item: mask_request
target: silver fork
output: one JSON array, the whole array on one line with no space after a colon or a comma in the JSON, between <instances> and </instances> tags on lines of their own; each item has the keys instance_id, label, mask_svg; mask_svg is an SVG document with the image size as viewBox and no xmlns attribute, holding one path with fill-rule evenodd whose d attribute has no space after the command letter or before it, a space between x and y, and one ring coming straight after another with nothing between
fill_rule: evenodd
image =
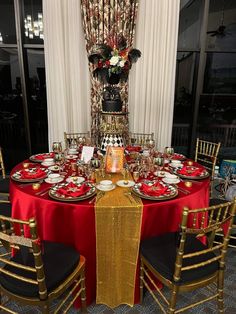
<instances>
[{"instance_id":1,"label":"silver fork","mask_svg":"<svg viewBox=\"0 0 236 314\"><path fill-rule=\"evenodd\" d=\"M98 202L105 194L105 192L103 191L99 191L97 194L96 198L96 202Z\"/></svg>"}]
</instances>

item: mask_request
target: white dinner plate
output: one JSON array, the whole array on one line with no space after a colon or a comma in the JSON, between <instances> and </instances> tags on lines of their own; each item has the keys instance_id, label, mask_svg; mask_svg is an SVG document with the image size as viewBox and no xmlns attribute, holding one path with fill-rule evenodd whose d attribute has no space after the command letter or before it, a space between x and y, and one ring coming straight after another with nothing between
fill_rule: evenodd
<instances>
[{"instance_id":1,"label":"white dinner plate","mask_svg":"<svg viewBox=\"0 0 236 314\"><path fill-rule=\"evenodd\" d=\"M114 189L115 189L116 185L115 187L115 184L112 184L111 187L107 188L108 187L103 188L105 187L99 184L95 186L97 187L96 188L99 190L104 191L110 191Z\"/></svg>"},{"instance_id":2,"label":"white dinner plate","mask_svg":"<svg viewBox=\"0 0 236 314\"><path fill-rule=\"evenodd\" d=\"M130 187L134 186L135 182L130 180L120 180L116 182L117 185L121 187ZM127 182L127 184L124 183Z\"/></svg>"},{"instance_id":3,"label":"white dinner plate","mask_svg":"<svg viewBox=\"0 0 236 314\"><path fill-rule=\"evenodd\" d=\"M64 179L64 177L58 177L58 179L51 180L50 178L46 178L45 181L46 183L53 184L59 183L63 181Z\"/></svg>"},{"instance_id":4,"label":"white dinner plate","mask_svg":"<svg viewBox=\"0 0 236 314\"><path fill-rule=\"evenodd\" d=\"M162 179L162 181L168 184L176 184L180 182L180 180L181 179L177 178L172 179L174 178L168 178L166 177Z\"/></svg>"},{"instance_id":5,"label":"white dinner plate","mask_svg":"<svg viewBox=\"0 0 236 314\"><path fill-rule=\"evenodd\" d=\"M68 177L66 180L66 182L70 182L68 183L72 182L76 184L79 184L83 182L84 180L85 182L85 178L83 177L78 176L74 176L72 177Z\"/></svg>"}]
</instances>

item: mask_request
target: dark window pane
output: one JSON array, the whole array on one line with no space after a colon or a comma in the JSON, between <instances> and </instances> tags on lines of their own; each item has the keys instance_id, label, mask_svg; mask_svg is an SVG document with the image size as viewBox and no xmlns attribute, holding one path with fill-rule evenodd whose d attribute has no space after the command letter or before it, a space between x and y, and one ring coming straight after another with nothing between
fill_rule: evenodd
<instances>
[{"instance_id":1,"label":"dark window pane","mask_svg":"<svg viewBox=\"0 0 236 314\"><path fill-rule=\"evenodd\" d=\"M16 32L15 23L14 4L14 0L1 0L0 3L0 45L1 43L8 44L16 44Z\"/></svg>"},{"instance_id":2,"label":"dark window pane","mask_svg":"<svg viewBox=\"0 0 236 314\"><path fill-rule=\"evenodd\" d=\"M221 158L227 158L236 159L236 95L220 95L214 94L212 95L201 95L199 106L198 122L197 127L197 136L204 139L215 142L221 142L221 146L220 155Z\"/></svg>"},{"instance_id":3,"label":"dark window pane","mask_svg":"<svg viewBox=\"0 0 236 314\"><path fill-rule=\"evenodd\" d=\"M179 28L178 45L178 50L198 49L199 47L200 22L200 14L202 2L202 0L198 0L190 1L182 0L180 6Z\"/></svg>"},{"instance_id":4,"label":"dark window pane","mask_svg":"<svg viewBox=\"0 0 236 314\"><path fill-rule=\"evenodd\" d=\"M236 53L207 53L207 59L205 72L204 85L204 93L228 94L236 94Z\"/></svg>"},{"instance_id":5,"label":"dark window pane","mask_svg":"<svg viewBox=\"0 0 236 314\"><path fill-rule=\"evenodd\" d=\"M3 148L5 164L8 170L14 165L29 156L28 155L26 147L26 142L24 118L22 99L20 75L18 57L16 49L8 49L0 48L0 144Z\"/></svg>"},{"instance_id":6,"label":"dark window pane","mask_svg":"<svg viewBox=\"0 0 236 314\"><path fill-rule=\"evenodd\" d=\"M42 5L42 0L33 0L35 1L28 0L24 0L24 35L25 33L24 42L27 44L43 44L43 24Z\"/></svg>"},{"instance_id":7,"label":"dark window pane","mask_svg":"<svg viewBox=\"0 0 236 314\"><path fill-rule=\"evenodd\" d=\"M208 49L213 49L229 51L232 49L236 49L236 0L211 0L210 3L209 13L208 28L207 45Z\"/></svg>"},{"instance_id":8,"label":"dark window pane","mask_svg":"<svg viewBox=\"0 0 236 314\"><path fill-rule=\"evenodd\" d=\"M181 152L186 154L187 152L190 139L191 125L193 108L194 104L195 91L196 77L196 67L198 63L199 56L198 53L188 52L179 52L177 55L176 80L175 102L174 109L173 129L172 134L172 145L175 149L175 151Z\"/></svg>"},{"instance_id":9,"label":"dark window pane","mask_svg":"<svg viewBox=\"0 0 236 314\"><path fill-rule=\"evenodd\" d=\"M32 148L33 153L42 152L48 151L48 135L47 114L46 91L45 70L44 55L44 51L41 49L28 49L27 52L28 63L29 73L29 92L30 94L28 108L29 106L29 112L30 128Z\"/></svg>"}]
</instances>

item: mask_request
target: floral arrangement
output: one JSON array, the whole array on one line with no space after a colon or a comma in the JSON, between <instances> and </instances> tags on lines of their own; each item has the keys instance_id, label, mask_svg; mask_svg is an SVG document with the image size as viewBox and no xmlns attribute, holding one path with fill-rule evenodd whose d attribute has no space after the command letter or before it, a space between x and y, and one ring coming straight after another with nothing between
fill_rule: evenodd
<instances>
[{"instance_id":1,"label":"floral arrangement","mask_svg":"<svg viewBox=\"0 0 236 314\"><path fill-rule=\"evenodd\" d=\"M125 38L121 35L115 38L113 37L108 39L106 44L98 44L93 48L91 53L88 58L90 62L94 65L93 76L97 79L103 83L116 84L127 81L129 73L133 63L135 63L141 55L141 52L137 49L132 48L128 48Z\"/></svg>"}]
</instances>

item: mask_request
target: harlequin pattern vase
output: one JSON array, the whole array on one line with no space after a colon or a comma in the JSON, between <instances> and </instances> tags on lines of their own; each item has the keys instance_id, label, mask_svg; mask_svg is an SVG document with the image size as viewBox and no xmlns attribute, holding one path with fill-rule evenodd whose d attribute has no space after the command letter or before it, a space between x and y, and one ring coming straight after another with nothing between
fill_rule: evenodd
<instances>
[{"instance_id":1,"label":"harlequin pattern vase","mask_svg":"<svg viewBox=\"0 0 236 314\"><path fill-rule=\"evenodd\" d=\"M119 134L105 134L103 138L102 137L101 146L101 150L105 152L107 147L107 146L122 147L124 146L124 144L122 136Z\"/></svg>"}]
</instances>

